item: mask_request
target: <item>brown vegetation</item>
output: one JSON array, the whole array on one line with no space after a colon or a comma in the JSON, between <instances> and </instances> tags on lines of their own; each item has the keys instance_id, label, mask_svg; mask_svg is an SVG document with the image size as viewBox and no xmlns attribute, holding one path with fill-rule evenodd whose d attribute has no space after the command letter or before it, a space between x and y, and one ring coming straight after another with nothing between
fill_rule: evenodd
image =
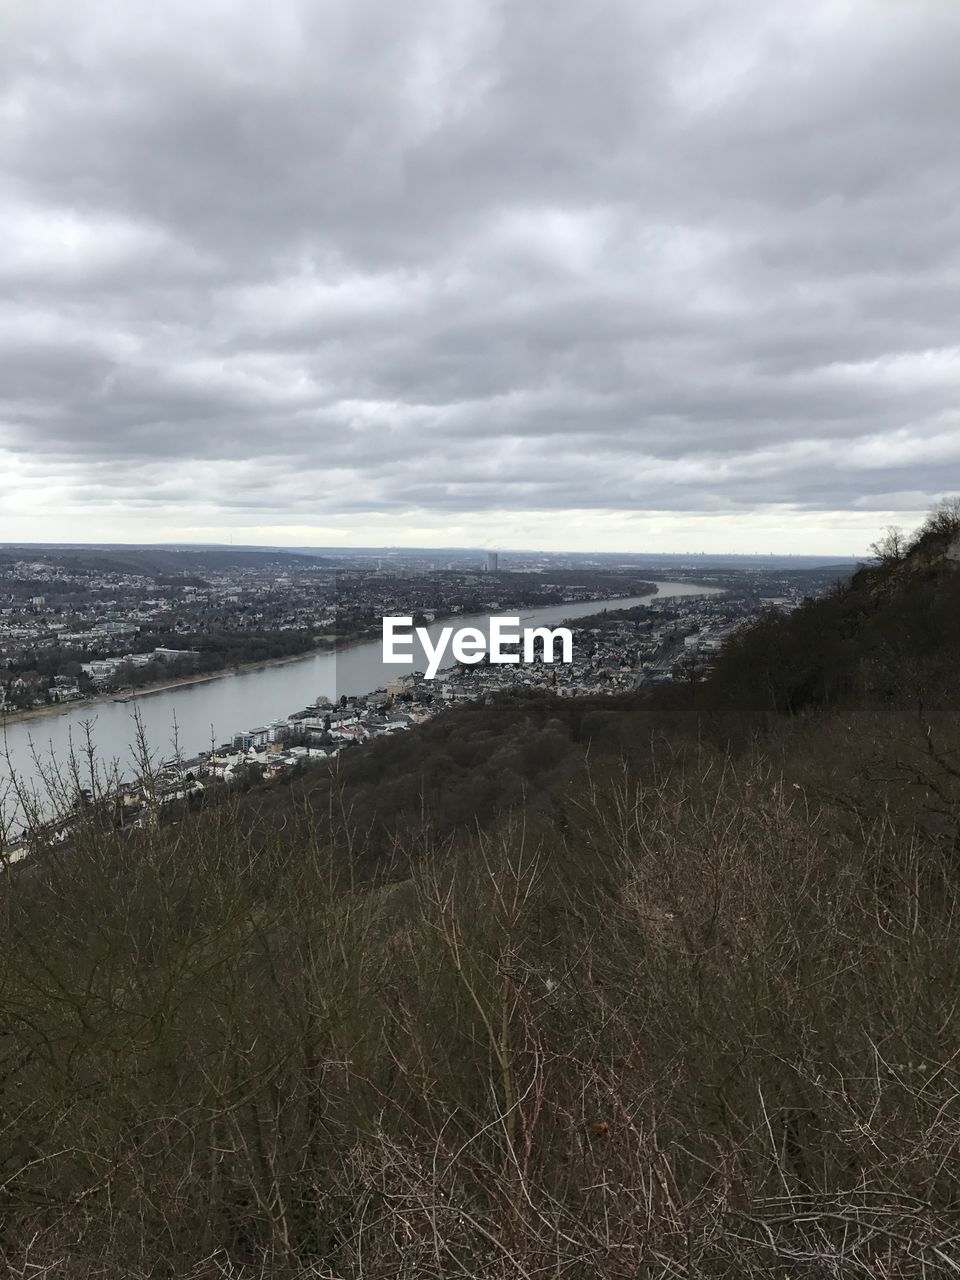
<instances>
[{"instance_id":1,"label":"brown vegetation","mask_svg":"<svg viewBox=\"0 0 960 1280\"><path fill-rule=\"evenodd\" d=\"M170 829L126 838L100 829L94 809L69 854L51 852L9 871L0 887L0 1243L10 1276L105 1277L631 1277L940 1277L960 1273L960 1040L956 1030L960 977L960 732L956 729L960 601L956 577L945 567L885 596L873 570L849 591L742 639L710 687L599 710L541 701L469 712L441 741L458 777L456 806L444 810L442 777L423 779L441 739L418 737L403 796L389 795L391 754L310 790L232 801ZM463 787L473 763L490 784L471 815Z\"/></svg>"}]
</instances>

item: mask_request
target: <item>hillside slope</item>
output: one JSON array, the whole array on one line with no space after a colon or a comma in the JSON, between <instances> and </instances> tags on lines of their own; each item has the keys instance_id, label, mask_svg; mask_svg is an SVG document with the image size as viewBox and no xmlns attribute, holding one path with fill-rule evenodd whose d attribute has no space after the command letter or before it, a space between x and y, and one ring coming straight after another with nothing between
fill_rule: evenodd
<instances>
[{"instance_id":1,"label":"hillside slope","mask_svg":"<svg viewBox=\"0 0 960 1280\"><path fill-rule=\"evenodd\" d=\"M913 546L787 619L765 620L734 644L709 685L583 705L535 699L466 710L354 759L337 779L237 799L172 828L125 841L89 822L73 852L7 875L0 887L0 1238L11 1273L68 1276L561 1277L941 1277L960 1268L960 1036L960 733L956 721L960 648L960 578L949 548L923 532Z\"/></svg>"}]
</instances>

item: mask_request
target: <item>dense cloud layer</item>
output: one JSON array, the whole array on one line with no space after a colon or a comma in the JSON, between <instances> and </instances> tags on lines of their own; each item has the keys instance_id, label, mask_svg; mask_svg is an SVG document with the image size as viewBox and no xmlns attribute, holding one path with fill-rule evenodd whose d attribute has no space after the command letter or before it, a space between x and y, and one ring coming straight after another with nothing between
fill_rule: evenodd
<instances>
[{"instance_id":1,"label":"dense cloud layer","mask_svg":"<svg viewBox=\"0 0 960 1280\"><path fill-rule=\"evenodd\" d=\"M301 0L168 0L164 5L35 1L0 13L0 494L12 537L209 537L233 527L260 541L479 541L492 520L505 543L621 546L771 543L777 529L812 549L856 550L885 519L917 513L960 477L957 383L960 7L952 0L713 4L707 0L496 3L492 0Z\"/></svg>"}]
</instances>

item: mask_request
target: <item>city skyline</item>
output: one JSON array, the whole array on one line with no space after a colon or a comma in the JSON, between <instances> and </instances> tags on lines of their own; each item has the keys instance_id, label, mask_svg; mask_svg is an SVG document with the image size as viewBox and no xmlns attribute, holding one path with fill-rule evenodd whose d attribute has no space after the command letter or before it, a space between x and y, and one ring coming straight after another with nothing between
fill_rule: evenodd
<instances>
[{"instance_id":1,"label":"city skyline","mask_svg":"<svg viewBox=\"0 0 960 1280\"><path fill-rule=\"evenodd\" d=\"M852 553L848 556L776 551L732 552L721 549L677 549L667 552L574 550L570 548L550 549L543 547L498 547L494 554L507 562L499 565L489 563L491 552L482 546L413 546L393 544L332 544L328 546L313 546L290 544L249 544L206 542L159 543L139 542L87 542L14 540L0 543L0 551L164 550L190 552L207 550L269 552L274 551L335 559L340 555L376 556L388 560L392 557L423 559L430 557L454 557L461 568L464 557L476 558L476 570L486 572L509 571L512 567L511 559L543 556L559 560L571 556L588 563L593 556L612 561L621 556L625 562L644 564L649 561L651 569L661 562L668 566L684 558L707 560L712 563L728 560L761 561L769 559L851 564L873 556Z\"/></svg>"}]
</instances>

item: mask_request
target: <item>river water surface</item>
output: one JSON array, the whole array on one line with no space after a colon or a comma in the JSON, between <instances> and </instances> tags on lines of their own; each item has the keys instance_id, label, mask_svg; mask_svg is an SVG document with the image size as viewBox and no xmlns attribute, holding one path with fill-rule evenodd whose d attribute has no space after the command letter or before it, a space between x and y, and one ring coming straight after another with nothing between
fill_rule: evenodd
<instances>
[{"instance_id":1,"label":"river water surface","mask_svg":"<svg viewBox=\"0 0 960 1280\"><path fill-rule=\"evenodd\" d=\"M152 750L163 759L174 754L174 732L181 753L188 757L231 738L235 732L261 725L300 709L324 695L334 701L341 695L363 694L385 686L392 678L426 668L427 661L419 642L414 642L412 663L384 665L380 638L332 653L311 655L280 666L266 666L168 690L140 694L130 703L79 704L33 720L5 726L5 754L0 760L0 807L9 788L10 771L33 787L40 785L42 769L55 762L63 763L84 740L88 729L101 767L129 772L136 738L136 712ZM521 627L561 623L592 614L606 607L619 609L670 597L715 594L718 589L678 582L661 582L656 596L643 596L506 611L504 616L521 616ZM443 626L473 626L488 632L489 614L458 617L431 625L428 632L435 644ZM449 645L442 665L454 665Z\"/></svg>"}]
</instances>

